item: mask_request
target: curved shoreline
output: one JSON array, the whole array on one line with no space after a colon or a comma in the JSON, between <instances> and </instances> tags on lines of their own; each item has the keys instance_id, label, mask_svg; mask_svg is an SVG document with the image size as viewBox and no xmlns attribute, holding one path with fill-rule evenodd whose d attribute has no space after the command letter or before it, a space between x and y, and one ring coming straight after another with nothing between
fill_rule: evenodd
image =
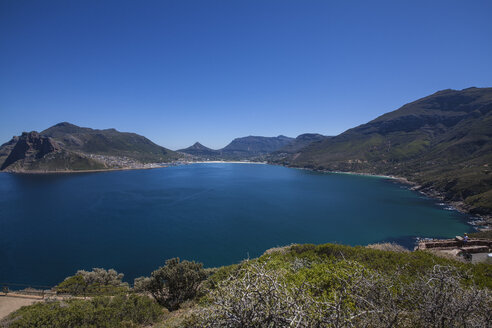
<instances>
[{"instance_id":1,"label":"curved shoreline","mask_svg":"<svg viewBox=\"0 0 492 328\"><path fill-rule=\"evenodd\" d=\"M479 231L485 231L492 230L492 216L488 215L483 215L471 213L463 201L445 201L443 193L434 189L422 190L418 183L411 181L404 177L389 175L385 175L362 172L344 171L339 171L319 170L311 168L301 167L297 167L266 162L238 161L218 161L185 161L173 163L159 164L148 164L148 167L134 167L114 168L91 170L35 171L1 171L0 173L4 173L23 174L27 175L32 174L36 175L47 174L61 174L84 173L96 173L116 171L141 170L145 170L169 167L170 166L175 166L197 164L233 164L276 165L291 168L311 171L316 172L337 174L354 175L379 178L394 180L408 186L410 190L416 191L425 196L443 203L462 213L478 219L475 224L467 223Z\"/></svg>"},{"instance_id":2,"label":"curved shoreline","mask_svg":"<svg viewBox=\"0 0 492 328\"><path fill-rule=\"evenodd\" d=\"M471 213L463 201L446 201L443 193L434 189L422 190L420 185L418 183L411 181L404 177L389 175L381 175L369 173L346 171L338 171L320 170L303 167L293 167L285 165L279 165L282 166L305 170L309 170L315 172L339 174L354 175L382 178L394 180L408 186L410 190L415 191L427 197L443 203L448 206L461 213L477 219L474 225L468 222L466 223L478 231L488 231L492 230L492 215L484 215Z\"/></svg>"},{"instance_id":3,"label":"curved shoreline","mask_svg":"<svg viewBox=\"0 0 492 328\"><path fill-rule=\"evenodd\" d=\"M255 164L257 165L261 164L265 165L269 165L269 163L267 162L259 162L241 161L195 161L191 162L186 162L182 164Z\"/></svg>"},{"instance_id":4,"label":"curved shoreline","mask_svg":"<svg viewBox=\"0 0 492 328\"><path fill-rule=\"evenodd\" d=\"M38 170L18 171L12 170L0 171L0 173L23 174L61 174L84 173L94 173L105 172L118 171L141 170L146 170L162 168L173 166L187 165L194 164L257 164L255 165L261 164L265 165L270 163L264 162L236 161L199 161L187 162L183 161L183 162L170 163L162 164L148 164L151 166L145 167L132 167L110 168L105 169L83 170L52 170L54 171Z\"/></svg>"},{"instance_id":5,"label":"curved shoreline","mask_svg":"<svg viewBox=\"0 0 492 328\"><path fill-rule=\"evenodd\" d=\"M142 170L146 170L169 167L174 165L160 165L162 166L148 167L138 167L116 168L101 169L91 170L76 170L42 171L37 170L27 171L1 171L0 173L20 174L27 175L34 174L32 175L51 174L65 174L88 173L96 173L116 171Z\"/></svg>"}]
</instances>

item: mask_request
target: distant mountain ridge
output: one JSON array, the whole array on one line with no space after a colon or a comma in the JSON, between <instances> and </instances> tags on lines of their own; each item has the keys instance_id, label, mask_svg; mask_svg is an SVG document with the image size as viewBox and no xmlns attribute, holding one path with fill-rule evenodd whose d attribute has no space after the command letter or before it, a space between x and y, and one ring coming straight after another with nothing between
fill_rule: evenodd
<instances>
[{"instance_id":1,"label":"distant mountain ridge","mask_svg":"<svg viewBox=\"0 0 492 328\"><path fill-rule=\"evenodd\" d=\"M315 133L307 133L297 136L296 138L280 149L275 152L279 153L294 153L313 143L322 141L331 137Z\"/></svg>"},{"instance_id":2,"label":"distant mountain ridge","mask_svg":"<svg viewBox=\"0 0 492 328\"><path fill-rule=\"evenodd\" d=\"M205 146L204 146L198 142L196 142L196 143L189 147L182 149L176 150L179 152L184 153L195 156L202 157L214 157L220 155L220 152L216 150L211 149Z\"/></svg>"},{"instance_id":3,"label":"distant mountain ridge","mask_svg":"<svg viewBox=\"0 0 492 328\"><path fill-rule=\"evenodd\" d=\"M403 176L421 185L422 190L437 191L448 201L464 201L467 208L476 213L487 214L492 213L492 175L491 171L492 159L492 88L470 88L462 90L443 90L405 105L399 109L381 116L367 123L349 130L335 137L318 142L312 143L287 157L273 161L296 167L305 167L325 170L362 172Z\"/></svg>"},{"instance_id":4,"label":"distant mountain ridge","mask_svg":"<svg viewBox=\"0 0 492 328\"><path fill-rule=\"evenodd\" d=\"M13 137L10 141L0 146L0 170L15 172L22 172L37 171L41 172L91 170L100 170L118 168L138 168L147 163L162 163L180 159L197 160L265 160L267 155L287 147L298 147L320 139L320 134L308 134L302 135L295 139L280 135L276 137L250 136L235 139L222 149L214 150L204 146L198 142L189 147L175 152L155 144L148 139L135 133L121 132L114 129L107 129L101 130L82 127L66 122L62 122L40 132L34 131Z\"/></svg>"},{"instance_id":5,"label":"distant mountain ridge","mask_svg":"<svg viewBox=\"0 0 492 328\"><path fill-rule=\"evenodd\" d=\"M193 145L187 148L178 150L180 152L199 157L212 157L218 159L230 160L235 159L251 159L260 157L278 150L284 147L293 141L294 139L282 135L275 137L251 136L236 138L229 143L228 145L221 149L215 150L206 147L197 142Z\"/></svg>"},{"instance_id":6,"label":"distant mountain ridge","mask_svg":"<svg viewBox=\"0 0 492 328\"><path fill-rule=\"evenodd\" d=\"M34 131L23 134L0 146L0 169L11 171L57 171L90 170L136 167L141 164L166 162L178 159L180 157L177 153L155 144L146 138L137 134L132 133L120 132L114 129L99 130L79 127L68 122L64 122L55 125L39 133Z\"/></svg>"},{"instance_id":7,"label":"distant mountain ridge","mask_svg":"<svg viewBox=\"0 0 492 328\"><path fill-rule=\"evenodd\" d=\"M273 152L280 149L290 143L294 139L281 135L275 137L249 136L235 139L225 147L220 150L221 154L229 156L234 156L238 157L245 156L253 156L264 155L268 153Z\"/></svg>"}]
</instances>

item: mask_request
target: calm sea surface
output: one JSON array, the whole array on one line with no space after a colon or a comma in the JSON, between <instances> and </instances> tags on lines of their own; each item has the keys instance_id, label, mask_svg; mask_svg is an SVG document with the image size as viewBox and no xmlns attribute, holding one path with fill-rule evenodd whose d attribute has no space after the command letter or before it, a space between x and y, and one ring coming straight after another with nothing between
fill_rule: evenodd
<instances>
[{"instance_id":1,"label":"calm sea surface","mask_svg":"<svg viewBox=\"0 0 492 328\"><path fill-rule=\"evenodd\" d=\"M246 258L260 256L267 248L294 243L322 243L333 242L355 245L362 245L387 240L396 241L410 247L414 236L450 237L470 230L465 216L455 211L446 210L434 200L428 199L389 179L339 174L326 174L269 165L237 164L195 164L159 169L82 174L26 175L0 174L0 282L52 285L75 273L77 269L90 269L94 267L114 268L125 274L125 280L132 281L136 276L147 275L171 257L201 261L208 267L232 264Z\"/></svg>"}]
</instances>

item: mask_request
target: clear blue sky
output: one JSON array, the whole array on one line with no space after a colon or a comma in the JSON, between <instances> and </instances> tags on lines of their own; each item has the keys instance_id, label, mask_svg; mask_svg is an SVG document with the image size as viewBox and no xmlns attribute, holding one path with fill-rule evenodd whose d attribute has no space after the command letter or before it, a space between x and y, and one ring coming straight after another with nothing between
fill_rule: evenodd
<instances>
[{"instance_id":1,"label":"clear blue sky","mask_svg":"<svg viewBox=\"0 0 492 328\"><path fill-rule=\"evenodd\" d=\"M130 1L80 0L40 1L0 0L0 144L23 131L41 130L62 121L95 128L111 128L143 134L160 145L173 149L185 147L198 140L211 148L220 148L236 137L250 135L275 136L281 134L292 136L307 132L335 135L418 98L442 89L492 86L492 1L414 1L353 1L223 0Z\"/></svg>"}]
</instances>

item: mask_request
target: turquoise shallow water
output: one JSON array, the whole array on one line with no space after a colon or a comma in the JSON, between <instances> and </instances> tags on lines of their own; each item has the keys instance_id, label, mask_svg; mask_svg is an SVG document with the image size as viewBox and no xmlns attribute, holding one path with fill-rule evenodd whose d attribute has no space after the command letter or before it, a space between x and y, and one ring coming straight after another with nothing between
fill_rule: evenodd
<instances>
[{"instance_id":1,"label":"turquoise shallow water","mask_svg":"<svg viewBox=\"0 0 492 328\"><path fill-rule=\"evenodd\" d=\"M0 282L13 282L43 285L54 285L77 270L96 267L113 268L124 273L126 280L131 281L137 276L146 275L172 257L201 261L207 266L217 266L235 263L245 258L260 256L267 248L294 243L320 243L333 242L355 245L361 245L386 240L395 240L408 246L412 246L414 236L427 237L449 237L471 230L466 223L466 217L458 212L445 210L433 200L424 197L389 179L339 174L328 174L268 165L238 164L194 164L160 169L93 173L46 175L24 175L0 174Z\"/></svg>"}]
</instances>

